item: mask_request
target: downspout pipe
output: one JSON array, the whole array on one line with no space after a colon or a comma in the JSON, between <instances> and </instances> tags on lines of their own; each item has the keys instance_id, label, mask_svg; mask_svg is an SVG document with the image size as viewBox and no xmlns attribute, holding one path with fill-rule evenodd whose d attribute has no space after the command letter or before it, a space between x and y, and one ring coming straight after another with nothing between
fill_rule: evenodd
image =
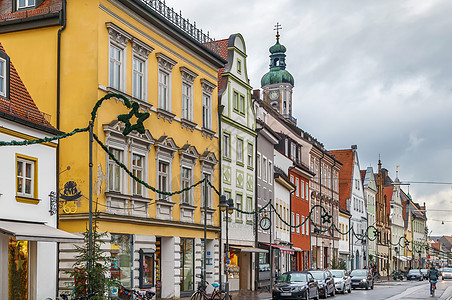
<instances>
[{"instance_id":1,"label":"downspout pipe","mask_svg":"<svg viewBox=\"0 0 452 300\"><path fill-rule=\"evenodd\" d=\"M67 21L67 0L62 0L62 9L60 12L60 22L61 26L58 30L57 35L57 66L56 107L56 128L60 131L60 108L61 86L61 35L63 30L65 30ZM60 171L59 173L60 157L60 143L58 143L56 150L56 199L57 203L56 216L56 227L59 228L59 211L58 207L59 199ZM59 252L59 242L57 243L56 260L56 286L55 297L56 299L58 294L59 288L59 261L60 257Z\"/></svg>"},{"instance_id":2,"label":"downspout pipe","mask_svg":"<svg viewBox=\"0 0 452 300\"><path fill-rule=\"evenodd\" d=\"M220 259L219 260L220 264L219 268L220 276L219 281L220 279L220 287L224 290L224 285L223 278L224 272L222 272L224 264L223 259L224 259L224 255L222 251L223 245L222 222L223 220L221 211L219 211L219 222L220 226L219 241L220 239L219 246ZM218 125L219 137L218 141L219 153L219 158L220 162L222 161L222 143L221 118L224 107L221 104L221 97L219 94L218 99ZM222 192L222 164L220 163L219 166L219 187L220 195ZM226 209L226 215L228 213ZM228 222L228 219L225 220Z\"/></svg>"}]
</instances>

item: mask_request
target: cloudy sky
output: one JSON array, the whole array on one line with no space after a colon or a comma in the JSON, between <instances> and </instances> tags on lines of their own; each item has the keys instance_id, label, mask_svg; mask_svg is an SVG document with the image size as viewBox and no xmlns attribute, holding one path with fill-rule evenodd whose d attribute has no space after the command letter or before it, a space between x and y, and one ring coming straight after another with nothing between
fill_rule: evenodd
<instances>
[{"instance_id":1,"label":"cloudy sky","mask_svg":"<svg viewBox=\"0 0 452 300\"><path fill-rule=\"evenodd\" d=\"M248 57L247 65L251 85L255 88L260 88L260 80L263 74L268 71L269 57L268 48L275 43L274 25L278 22L282 24L281 41L287 48L287 69L295 78L294 95L294 115L298 120L298 126L310 133L323 143L327 149L344 149L355 143L358 147L361 169L371 166L376 168L380 154L383 165L394 179L396 166L399 165L399 177L402 182L413 182L408 189L416 202L427 203L430 230L435 234L452 234L452 77L452 1L448 0L372 0L230 0L221 2L204 0L166 0L167 4L183 14L216 39L228 38L231 33L241 33L245 39ZM451 184L432 184L415 182L446 182Z\"/></svg>"}]
</instances>

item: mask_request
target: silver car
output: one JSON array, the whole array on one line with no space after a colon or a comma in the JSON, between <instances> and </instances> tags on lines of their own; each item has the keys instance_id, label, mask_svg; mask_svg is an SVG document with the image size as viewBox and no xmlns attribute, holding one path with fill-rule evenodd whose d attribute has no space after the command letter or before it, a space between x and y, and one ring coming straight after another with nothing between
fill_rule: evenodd
<instances>
[{"instance_id":1,"label":"silver car","mask_svg":"<svg viewBox=\"0 0 452 300\"><path fill-rule=\"evenodd\" d=\"M442 273L442 277L443 281L445 279L452 279L452 268L443 268Z\"/></svg>"},{"instance_id":2,"label":"silver car","mask_svg":"<svg viewBox=\"0 0 452 300\"><path fill-rule=\"evenodd\" d=\"M351 293L351 279L347 272L343 270L330 270L331 274L332 273L335 285L336 292L341 293L345 293L345 291L348 291L348 293Z\"/></svg>"}]
</instances>

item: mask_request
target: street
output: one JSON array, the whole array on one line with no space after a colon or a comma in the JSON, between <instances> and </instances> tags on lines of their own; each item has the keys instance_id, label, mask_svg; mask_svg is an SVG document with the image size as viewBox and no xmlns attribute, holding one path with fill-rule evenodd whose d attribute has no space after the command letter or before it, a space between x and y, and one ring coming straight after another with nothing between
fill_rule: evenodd
<instances>
[{"instance_id":1,"label":"street","mask_svg":"<svg viewBox=\"0 0 452 300\"><path fill-rule=\"evenodd\" d=\"M336 297L329 297L329 299L336 299L340 300L357 299L387 300L408 299L452 299L452 280L440 280L437 284L437 289L434 297L431 297L429 291L429 285L428 281L418 282L420 281L384 282L376 283L374 290L354 289L351 294L337 294ZM233 295L233 300L245 299L250 300L267 300L271 299L270 293L251 293L241 292L241 293Z\"/></svg>"}]
</instances>

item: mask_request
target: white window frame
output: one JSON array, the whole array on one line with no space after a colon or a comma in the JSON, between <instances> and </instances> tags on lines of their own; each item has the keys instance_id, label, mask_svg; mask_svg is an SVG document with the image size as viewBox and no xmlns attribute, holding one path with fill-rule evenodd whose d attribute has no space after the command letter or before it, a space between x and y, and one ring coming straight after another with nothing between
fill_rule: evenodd
<instances>
[{"instance_id":1,"label":"white window frame","mask_svg":"<svg viewBox=\"0 0 452 300\"><path fill-rule=\"evenodd\" d=\"M262 175L261 172L261 155L258 151L256 157L257 176L260 179Z\"/></svg>"},{"instance_id":2,"label":"white window frame","mask_svg":"<svg viewBox=\"0 0 452 300\"><path fill-rule=\"evenodd\" d=\"M146 157L140 153L132 152L131 155L131 162L132 172L135 176L143 181L145 181L145 175ZM132 180L132 195L144 196L145 190L141 183L137 182L136 180ZM134 161L135 156L139 157L141 160L141 166L135 165L135 159ZM141 177L137 175L139 171L140 173L141 171ZM138 190L139 189L142 191L138 192Z\"/></svg>"},{"instance_id":3,"label":"white window frame","mask_svg":"<svg viewBox=\"0 0 452 300\"><path fill-rule=\"evenodd\" d=\"M207 129L212 129L212 96L211 94L203 93L202 98L202 113L203 121L202 126Z\"/></svg>"},{"instance_id":4,"label":"white window frame","mask_svg":"<svg viewBox=\"0 0 452 300\"><path fill-rule=\"evenodd\" d=\"M185 164L181 164L181 175L180 173L181 179L181 189L187 188L188 187L192 185L194 180L194 175L193 168ZM192 205L194 201L193 196L192 189L189 190L182 193L181 194L181 203ZM188 170L188 177L184 176L184 170Z\"/></svg>"},{"instance_id":5,"label":"white window frame","mask_svg":"<svg viewBox=\"0 0 452 300\"><path fill-rule=\"evenodd\" d=\"M236 193L235 198L235 208L242 210L243 206L243 194ZM237 210L234 211L236 212L235 217L236 221L242 221L242 213L241 213ZM240 204L239 201L239 196L240 198Z\"/></svg>"},{"instance_id":6,"label":"white window frame","mask_svg":"<svg viewBox=\"0 0 452 300\"><path fill-rule=\"evenodd\" d=\"M310 194L309 189L309 185L307 181L306 184L306 199L304 200L309 201L309 196Z\"/></svg>"},{"instance_id":7,"label":"white window frame","mask_svg":"<svg viewBox=\"0 0 452 300\"><path fill-rule=\"evenodd\" d=\"M157 189L161 191L165 191L166 192L171 191L170 185L171 171L171 164L169 161L162 159L158 159L157 162L157 169L156 167L157 175ZM158 199L161 200L167 200L169 196L162 194L158 193ZM160 164L165 165L166 165L167 171L165 172L160 171ZM161 180L164 175L165 177L165 187L163 190L162 183L163 181Z\"/></svg>"},{"instance_id":8,"label":"white window frame","mask_svg":"<svg viewBox=\"0 0 452 300\"><path fill-rule=\"evenodd\" d=\"M207 199L207 208L213 209L213 193L212 188L209 187L207 190L208 190ZM206 177L204 176L207 175L208 175L208 180L211 182L213 182L213 171L214 170L203 167L205 168L202 168L202 178ZM205 190L206 189L202 188L201 196L202 202L202 207L204 207L205 195L204 196Z\"/></svg>"},{"instance_id":9,"label":"white window frame","mask_svg":"<svg viewBox=\"0 0 452 300\"><path fill-rule=\"evenodd\" d=\"M109 52L108 57L109 61L108 68L108 83L109 87L126 93L127 83L127 46L128 42L132 39L132 36L122 29L109 21L106 25L109 32L109 46L108 50ZM111 78L111 64L113 59L113 64L117 59L112 58L112 48L117 48L120 52L120 67L118 77L119 75L119 86L114 85L115 78Z\"/></svg>"},{"instance_id":10,"label":"white window frame","mask_svg":"<svg viewBox=\"0 0 452 300\"><path fill-rule=\"evenodd\" d=\"M247 195L246 198L246 210L249 212L253 211L253 200L252 196ZM246 216L247 221L252 221L253 219L253 214L247 214Z\"/></svg>"},{"instance_id":11,"label":"white window frame","mask_svg":"<svg viewBox=\"0 0 452 300\"><path fill-rule=\"evenodd\" d=\"M124 178L122 169L119 167L113 159L112 160L108 154L107 157L107 190L110 192L115 192L124 193L125 189L124 188ZM124 163L124 158L126 151L126 150L123 146L109 145L109 149L114 155L114 151L118 151L120 155L120 157L115 156L118 161L122 163ZM112 183L110 179L110 172L119 172L119 180L118 187L112 187ZM114 182L114 180L116 173L112 177Z\"/></svg>"},{"instance_id":12,"label":"white window frame","mask_svg":"<svg viewBox=\"0 0 452 300\"><path fill-rule=\"evenodd\" d=\"M291 221L292 228L291 226L291 232L294 233L295 231L295 227L292 226L296 226L297 225L295 221L295 213L293 212L291 212L291 217L292 223Z\"/></svg>"},{"instance_id":13,"label":"white window frame","mask_svg":"<svg viewBox=\"0 0 452 300\"><path fill-rule=\"evenodd\" d=\"M35 180L37 180L37 178L35 178L35 167L36 161L27 159L21 157L17 157L16 162L16 195L20 197L33 198L37 198L37 195L34 195L35 189ZM20 161L22 164L22 176L21 176L17 173L17 169L18 169L17 165ZM30 181L30 193L26 193L25 188L27 179L28 180ZM26 177L26 165L31 165L30 177ZM18 189L18 183L19 179L22 179L22 189L20 192Z\"/></svg>"},{"instance_id":14,"label":"white window frame","mask_svg":"<svg viewBox=\"0 0 452 300\"><path fill-rule=\"evenodd\" d=\"M171 73L166 72L166 71L159 69L158 72L158 108L166 111L171 112L171 100L170 95L171 89L170 85L171 79ZM162 82L162 78L166 78L166 82Z\"/></svg>"},{"instance_id":15,"label":"white window frame","mask_svg":"<svg viewBox=\"0 0 452 300\"><path fill-rule=\"evenodd\" d=\"M292 141L290 144L291 146L290 157L292 161L296 161L296 150L297 146L295 142Z\"/></svg>"},{"instance_id":16,"label":"white window frame","mask_svg":"<svg viewBox=\"0 0 452 300\"><path fill-rule=\"evenodd\" d=\"M114 89L125 92L126 83L124 82L126 79L124 75L125 73L125 63L126 65L125 56L125 47L122 47L115 43L110 43L109 50L109 86ZM114 52L115 50L119 52L118 58L114 57ZM119 74L116 73L116 69L119 65Z\"/></svg>"},{"instance_id":17,"label":"white window frame","mask_svg":"<svg viewBox=\"0 0 452 300\"><path fill-rule=\"evenodd\" d=\"M8 79L7 78L7 62L5 59L1 58L0 59L0 65L1 63L0 70L0 96L6 96L6 89L7 85L6 84Z\"/></svg>"},{"instance_id":18,"label":"white window frame","mask_svg":"<svg viewBox=\"0 0 452 300\"><path fill-rule=\"evenodd\" d=\"M193 121L193 104L194 106L193 98L194 100L193 91L193 83L198 74L197 74L185 67L180 67L181 77L182 77L181 94L182 103L181 104L182 111L181 112L181 117L189 121ZM189 91L186 93L184 86L188 87Z\"/></svg>"},{"instance_id":19,"label":"white window frame","mask_svg":"<svg viewBox=\"0 0 452 300\"><path fill-rule=\"evenodd\" d=\"M268 181L270 184L273 180L273 165L272 161L268 160Z\"/></svg>"},{"instance_id":20,"label":"white window frame","mask_svg":"<svg viewBox=\"0 0 452 300\"><path fill-rule=\"evenodd\" d=\"M236 139L236 161L243 164L244 160L244 140L243 138L237 136ZM241 145L238 144L240 143Z\"/></svg>"},{"instance_id":21,"label":"white window frame","mask_svg":"<svg viewBox=\"0 0 452 300\"><path fill-rule=\"evenodd\" d=\"M267 181L267 159L264 155L262 161L262 179L263 181Z\"/></svg>"},{"instance_id":22,"label":"white window frame","mask_svg":"<svg viewBox=\"0 0 452 300\"><path fill-rule=\"evenodd\" d=\"M17 9L22 9L26 8L33 7L36 5L36 0L23 0L25 4L22 7L20 4L21 0L17 0Z\"/></svg>"},{"instance_id":23,"label":"white window frame","mask_svg":"<svg viewBox=\"0 0 452 300\"><path fill-rule=\"evenodd\" d=\"M296 177L295 180L295 188L296 186L295 190L296 196L298 199L300 196L300 181L298 177Z\"/></svg>"},{"instance_id":24,"label":"white window frame","mask_svg":"<svg viewBox=\"0 0 452 300\"><path fill-rule=\"evenodd\" d=\"M305 199L305 186L304 181L300 179L300 195L301 199Z\"/></svg>"},{"instance_id":25,"label":"white window frame","mask_svg":"<svg viewBox=\"0 0 452 300\"><path fill-rule=\"evenodd\" d=\"M299 225L300 223L300 216L297 212L296 217L296 225ZM302 226L296 228L296 233L299 234L300 234L300 227Z\"/></svg>"},{"instance_id":26,"label":"white window frame","mask_svg":"<svg viewBox=\"0 0 452 300\"><path fill-rule=\"evenodd\" d=\"M223 157L230 159L231 159L231 134L226 132L223 132Z\"/></svg>"},{"instance_id":27,"label":"white window frame","mask_svg":"<svg viewBox=\"0 0 452 300\"><path fill-rule=\"evenodd\" d=\"M252 143L248 142L247 145L247 163L248 167L252 168L253 166L253 156L254 145Z\"/></svg>"},{"instance_id":28,"label":"white window frame","mask_svg":"<svg viewBox=\"0 0 452 300\"><path fill-rule=\"evenodd\" d=\"M132 97L144 101L147 99L147 61L144 60L140 57L136 55L133 55L132 62ZM142 68L142 70L137 70L136 67L139 63L140 64ZM140 80L141 82L141 90L138 89L138 84Z\"/></svg>"}]
</instances>

